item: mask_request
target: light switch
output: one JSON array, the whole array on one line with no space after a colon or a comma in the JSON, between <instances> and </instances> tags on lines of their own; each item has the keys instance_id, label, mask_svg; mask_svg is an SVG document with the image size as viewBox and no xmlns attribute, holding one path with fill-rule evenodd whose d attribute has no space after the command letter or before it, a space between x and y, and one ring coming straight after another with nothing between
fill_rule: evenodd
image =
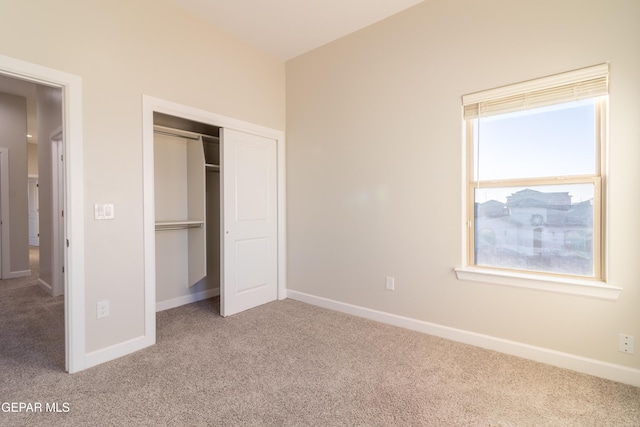
<instances>
[{"instance_id":1,"label":"light switch","mask_svg":"<svg viewBox=\"0 0 640 427\"><path fill-rule=\"evenodd\" d=\"M114 219L114 204L94 204L94 218L97 220L101 220Z\"/></svg>"}]
</instances>

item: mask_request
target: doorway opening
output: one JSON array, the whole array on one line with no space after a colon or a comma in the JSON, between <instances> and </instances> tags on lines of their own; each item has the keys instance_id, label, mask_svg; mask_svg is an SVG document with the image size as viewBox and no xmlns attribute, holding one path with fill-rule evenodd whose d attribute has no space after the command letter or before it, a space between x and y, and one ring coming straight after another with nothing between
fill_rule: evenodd
<instances>
[{"instance_id":1,"label":"doorway opening","mask_svg":"<svg viewBox=\"0 0 640 427\"><path fill-rule=\"evenodd\" d=\"M81 79L74 75L0 55L0 79L10 86L29 85L35 92L38 142L44 147L37 150L37 208L38 246L30 246L37 249L39 265L38 286L32 287L42 292L42 281L50 285L49 266L53 265L53 254L56 250L65 270L61 288L64 295L59 297L62 316L58 316L56 321L61 330L62 349L58 364L71 373L85 369L84 304L84 249L82 127ZM63 248L62 253L55 249L52 235L53 219L49 185L52 179L49 143L49 132L58 127L64 156L62 188L62 210L64 214L63 233L57 237L56 246ZM6 204L23 209L24 233L20 233L20 238L24 237L24 245L29 248L28 234L28 195L26 150L22 162L19 151L15 151L17 162L11 161L11 168L17 170L24 178L24 186L19 183L25 202L10 198ZM1 264L6 265L7 256L30 258L18 244L3 251ZM7 248L7 235L2 232L0 248ZM3 224L12 220L10 208L9 214L3 217ZM13 267L8 263L8 269L3 268L2 277ZM20 220L21 214L13 213L13 220ZM0 161L0 174L5 173L2 167L3 157ZM35 132L27 132L33 138ZM23 172L17 165L25 167ZM0 212L6 207L0 205Z\"/></svg>"},{"instance_id":2,"label":"doorway opening","mask_svg":"<svg viewBox=\"0 0 640 427\"><path fill-rule=\"evenodd\" d=\"M2 223L10 223L10 233L1 235L2 242L7 249L3 251L1 264L5 264L0 281L3 303L14 301L2 310L3 324L22 331L22 340L33 340L36 344L31 348L30 356L39 363L49 364L54 363L60 368L66 368L64 291L63 286L55 287L53 274L56 270L52 262L54 256L60 257L61 248L53 238L52 231L56 215L51 203L54 172L51 167L49 133L57 128L62 142L62 123L63 119L62 88L0 74L0 108L3 112L2 127L0 131L0 144L7 149L10 166L7 185L2 190L8 190L8 216L2 215ZM19 315L23 319L15 325L13 317Z\"/></svg>"},{"instance_id":3,"label":"doorway opening","mask_svg":"<svg viewBox=\"0 0 640 427\"><path fill-rule=\"evenodd\" d=\"M156 278L156 312L205 299L211 299L214 312L220 313L220 287L220 145L220 128L170 115L154 112L154 190Z\"/></svg>"},{"instance_id":4,"label":"doorway opening","mask_svg":"<svg viewBox=\"0 0 640 427\"><path fill-rule=\"evenodd\" d=\"M156 308L157 276L156 241L158 234L167 232L158 230L162 223L179 221L156 221L155 172L155 140L154 127L165 115L174 120L183 120L218 129L220 133L218 152L219 157L220 221L219 229L220 295L220 314L224 317L274 299L284 299L286 295L285 199L284 136L282 132L201 110L143 95L144 224L145 248L145 345L153 345L156 340ZM189 228L187 233L199 227L200 218L189 218L189 206L186 207L187 221L183 221ZM196 131L190 135L200 143L192 145L204 151L204 137ZM185 153L183 162L185 170L191 170ZM201 163L203 175L207 167L202 152ZM186 251L190 237L181 242Z\"/></svg>"}]
</instances>

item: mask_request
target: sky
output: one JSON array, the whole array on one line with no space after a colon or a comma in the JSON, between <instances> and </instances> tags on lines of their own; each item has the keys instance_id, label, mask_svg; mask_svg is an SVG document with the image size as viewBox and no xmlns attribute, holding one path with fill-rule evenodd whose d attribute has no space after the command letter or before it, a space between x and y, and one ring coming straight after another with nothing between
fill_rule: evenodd
<instances>
[{"instance_id":1,"label":"sky","mask_svg":"<svg viewBox=\"0 0 640 427\"><path fill-rule=\"evenodd\" d=\"M553 176L593 175L596 169L595 114L595 103L593 99L585 100L518 112L486 117L477 120L476 131L480 142L476 139L475 153L476 157L475 172L483 180L492 180L522 178L539 178ZM572 203L593 199L593 186L589 184L549 185L544 188L528 187L540 191L567 191L573 196ZM526 187L508 189L480 188L476 193L478 203L494 199L505 203L507 196Z\"/></svg>"}]
</instances>

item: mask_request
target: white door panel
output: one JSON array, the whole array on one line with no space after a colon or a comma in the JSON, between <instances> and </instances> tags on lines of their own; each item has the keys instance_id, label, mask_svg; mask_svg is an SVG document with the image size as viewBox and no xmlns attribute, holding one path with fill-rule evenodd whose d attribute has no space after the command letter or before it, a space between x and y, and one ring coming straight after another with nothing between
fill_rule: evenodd
<instances>
[{"instance_id":1,"label":"white door panel","mask_svg":"<svg viewBox=\"0 0 640 427\"><path fill-rule=\"evenodd\" d=\"M276 140L228 129L221 129L222 140L223 218L222 222L223 244L223 265L221 295L221 315L227 316L277 299L277 207Z\"/></svg>"},{"instance_id":2,"label":"white door panel","mask_svg":"<svg viewBox=\"0 0 640 427\"><path fill-rule=\"evenodd\" d=\"M38 194L38 178L28 178L28 219L29 241L29 246L39 246L39 217Z\"/></svg>"},{"instance_id":3,"label":"white door panel","mask_svg":"<svg viewBox=\"0 0 640 427\"><path fill-rule=\"evenodd\" d=\"M236 203L236 220L249 222L254 221L264 221L268 220L269 210L268 212L269 180L263 178L268 176L269 172L269 153L266 149L270 147L255 146L255 144L249 145L244 145L240 143L234 148L236 159L235 165L236 171L236 187L235 191Z\"/></svg>"},{"instance_id":4,"label":"white door panel","mask_svg":"<svg viewBox=\"0 0 640 427\"><path fill-rule=\"evenodd\" d=\"M236 279L237 283L236 288L236 292L240 294L247 291L254 291L260 288L265 288L263 292L268 292L269 278L268 274L269 270L267 263L268 257L268 239L262 238L242 240L236 240L235 245L235 265L237 272ZM248 265L252 265L251 269L242 267Z\"/></svg>"}]
</instances>

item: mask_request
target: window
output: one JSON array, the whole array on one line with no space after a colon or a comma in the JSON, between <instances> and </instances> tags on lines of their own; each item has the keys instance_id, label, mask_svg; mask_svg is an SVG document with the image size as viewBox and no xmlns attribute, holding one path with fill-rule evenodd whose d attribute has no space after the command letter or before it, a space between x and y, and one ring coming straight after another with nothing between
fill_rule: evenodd
<instances>
[{"instance_id":1,"label":"window","mask_svg":"<svg viewBox=\"0 0 640 427\"><path fill-rule=\"evenodd\" d=\"M467 148L467 253L467 266L476 268L556 277L604 281L604 218L603 173L608 85L608 65L604 64L567 73L464 96L463 101Z\"/></svg>"}]
</instances>

